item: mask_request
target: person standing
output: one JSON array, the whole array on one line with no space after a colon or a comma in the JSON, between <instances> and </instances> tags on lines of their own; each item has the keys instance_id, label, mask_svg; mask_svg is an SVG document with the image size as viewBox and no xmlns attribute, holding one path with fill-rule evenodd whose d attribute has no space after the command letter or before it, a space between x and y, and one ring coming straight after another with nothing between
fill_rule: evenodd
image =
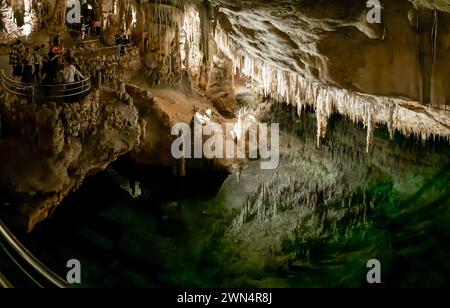
<instances>
[{"instance_id":1,"label":"person standing","mask_svg":"<svg viewBox=\"0 0 450 308\"><path fill-rule=\"evenodd\" d=\"M118 40L118 54L121 55L125 54L126 52L126 48L128 44L128 38L125 31L123 30L121 30L119 39Z\"/></svg>"},{"instance_id":2,"label":"person standing","mask_svg":"<svg viewBox=\"0 0 450 308\"><path fill-rule=\"evenodd\" d=\"M84 77L81 73L75 66L75 60L72 58L68 58L65 62L65 67L63 72L63 76L64 82L66 85L65 96L67 96L65 99L66 102L72 102L77 99L74 95L75 94L76 94L77 89L76 89L80 83L75 83L77 77L80 79L84 79Z\"/></svg>"},{"instance_id":3,"label":"person standing","mask_svg":"<svg viewBox=\"0 0 450 308\"><path fill-rule=\"evenodd\" d=\"M37 82L39 82L41 79L41 71L43 67L43 58L42 56L40 47L36 47L34 50L33 54L34 64L34 74L33 79Z\"/></svg>"},{"instance_id":4,"label":"person standing","mask_svg":"<svg viewBox=\"0 0 450 308\"><path fill-rule=\"evenodd\" d=\"M21 78L23 73L23 66L22 62L23 56L23 43L21 40L17 40L15 44L11 47L10 54L10 58L9 62L13 69L13 78L17 80L18 82Z\"/></svg>"},{"instance_id":5,"label":"person standing","mask_svg":"<svg viewBox=\"0 0 450 308\"><path fill-rule=\"evenodd\" d=\"M87 27L86 26L84 22L82 22L81 25L81 40L84 40L86 36Z\"/></svg>"},{"instance_id":6,"label":"person standing","mask_svg":"<svg viewBox=\"0 0 450 308\"><path fill-rule=\"evenodd\" d=\"M85 24L87 33L88 36L92 36L91 35L92 19L90 15L86 16L85 20Z\"/></svg>"},{"instance_id":7,"label":"person standing","mask_svg":"<svg viewBox=\"0 0 450 308\"><path fill-rule=\"evenodd\" d=\"M57 53L55 49L51 48L48 54L48 61L45 67L44 71L45 77L43 83L43 84L48 85L53 85L58 71L59 53Z\"/></svg>"},{"instance_id":8,"label":"person standing","mask_svg":"<svg viewBox=\"0 0 450 308\"><path fill-rule=\"evenodd\" d=\"M23 55L23 61L22 59L23 67L23 72L21 80L22 83L28 84L32 82L33 78L33 70L34 58L32 53L31 52L30 48L27 47Z\"/></svg>"}]
</instances>

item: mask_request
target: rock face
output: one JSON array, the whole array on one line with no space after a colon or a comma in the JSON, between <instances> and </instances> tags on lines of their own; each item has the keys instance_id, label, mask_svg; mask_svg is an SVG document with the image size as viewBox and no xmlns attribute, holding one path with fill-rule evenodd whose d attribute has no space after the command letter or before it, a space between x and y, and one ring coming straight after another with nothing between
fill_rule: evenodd
<instances>
[{"instance_id":1,"label":"rock face","mask_svg":"<svg viewBox=\"0 0 450 308\"><path fill-rule=\"evenodd\" d=\"M234 118L238 109L235 97L233 69L233 64L230 59L216 57L213 63L210 73L209 82L206 90L206 94L218 111L224 116L230 118Z\"/></svg>"},{"instance_id":2,"label":"rock face","mask_svg":"<svg viewBox=\"0 0 450 308\"><path fill-rule=\"evenodd\" d=\"M208 100L195 96L191 96L172 90L146 90L137 86L131 85L126 85L126 91L133 101L139 111L140 124L144 133L142 136L141 143L128 155L132 160L139 164L164 167L170 167L175 168L178 162L174 160L171 151L172 142L177 138L171 135L172 127L179 123L192 124L193 118L195 113L194 108L200 110L212 109L213 113L213 122L224 125L228 122L220 115L219 110L215 109ZM212 169L229 172L233 172L238 168L242 161L231 159L216 159L212 160L200 159L186 159L185 165L186 169Z\"/></svg>"},{"instance_id":3,"label":"rock face","mask_svg":"<svg viewBox=\"0 0 450 308\"><path fill-rule=\"evenodd\" d=\"M81 185L85 177L105 169L110 163L131 150L139 143L141 134L137 109L117 101L113 97L94 92L78 103L64 105L52 103L40 105L31 105L3 92L1 102L2 126L2 138L0 142L1 161L9 163L0 165L1 180L0 184L9 194L15 203L19 204L18 211L15 215L19 224L29 231L38 223L50 216L62 199Z\"/></svg>"},{"instance_id":4,"label":"rock face","mask_svg":"<svg viewBox=\"0 0 450 308\"><path fill-rule=\"evenodd\" d=\"M183 19L183 14L181 9L175 6L149 3L145 3L139 7L137 19L137 31L136 35L139 39L138 43L143 51L144 55L144 62L149 80L154 85L175 83L181 78L180 35Z\"/></svg>"}]
</instances>

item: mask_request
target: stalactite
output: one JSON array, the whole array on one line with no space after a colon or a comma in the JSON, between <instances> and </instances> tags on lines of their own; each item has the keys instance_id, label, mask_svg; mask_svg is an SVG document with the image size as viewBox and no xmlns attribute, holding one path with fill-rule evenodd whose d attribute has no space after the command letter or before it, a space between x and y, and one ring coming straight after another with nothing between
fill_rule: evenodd
<instances>
[{"instance_id":1,"label":"stalactite","mask_svg":"<svg viewBox=\"0 0 450 308\"><path fill-rule=\"evenodd\" d=\"M317 147L320 148L321 140L326 137L326 134L328 125L328 121L331 116L333 112L332 107L333 102L333 98L328 91L320 89L319 92L316 106L317 122Z\"/></svg>"},{"instance_id":2,"label":"stalactite","mask_svg":"<svg viewBox=\"0 0 450 308\"><path fill-rule=\"evenodd\" d=\"M203 54L201 48L201 39L202 41L200 13L192 6L187 6L184 13L182 31L183 35L182 35L180 51L183 68L187 71L191 80L198 83L201 75L201 69L203 58Z\"/></svg>"},{"instance_id":3,"label":"stalactite","mask_svg":"<svg viewBox=\"0 0 450 308\"><path fill-rule=\"evenodd\" d=\"M251 87L265 97L269 96L279 102L287 103L296 106L299 114L308 106L312 106L317 111L318 128L317 139L320 146L320 139L326 136L327 121L334 112L341 114L356 122L364 123L369 130L367 139L368 143L367 148L368 150L372 141L372 132L378 122L387 125L392 137L396 130L407 136L412 136L425 140L438 136L450 141L450 113L444 108L440 109L424 106L419 103L395 98L366 95L343 89L323 85L316 82L312 82L293 72L281 69L249 54L234 43L224 31L219 27L216 31L215 41L219 49L233 61L234 68L233 70L236 75L242 75L248 78Z\"/></svg>"},{"instance_id":4,"label":"stalactite","mask_svg":"<svg viewBox=\"0 0 450 308\"><path fill-rule=\"evenodd\" d=\"M151 3L142 5L140 15L138 16L140 20L137 27L144 37L141 47L144 52L144 63L147 69L149 80L153 85L166 84L172 84L178 81L181 76L180 37L180 32L183 26L184 14L183 10L177 7L165 4L155 4Z\"/></svg>"},{"instance_id":5,"label":"stalactite","mask_svg":"<svg viewBox=\"0 0 450 308\"><path fill-rule=\"evenodd\" d=\"M372 110L370 109L368 109L367 122L366 127L367 125L367 130L366 149L366 153L369 154L370 152L371 146L373 142L374 134L375 123L374 118L375 118Z\"/></svg>"},{"instance_id":6,"label":"stalactite","mask_svg":"<svg viewBox=\"0 0 450 308\"><path fill-rule=\"evenodd\" d=\"M437 50L438 50L437 47L438 29L438 14L437 10L434 10L434 18L431 36L432 42L432 63L434 64L436 60Z\"/></svg>"},{"instance_id":7,"label":"stalactite","mask_svg":"<svg viewBox=\"0 0 450 308\"><path fill-rule=\"evenodd\" d=\"M130 31L132 28L133 23L137 22L137 15L136 17L137 12L136 5L133 1L129 0L118 0L116 3L117 12L116 13L118 24L120 29L122 29L126 31Z\"/></svg>"}]
</instances>

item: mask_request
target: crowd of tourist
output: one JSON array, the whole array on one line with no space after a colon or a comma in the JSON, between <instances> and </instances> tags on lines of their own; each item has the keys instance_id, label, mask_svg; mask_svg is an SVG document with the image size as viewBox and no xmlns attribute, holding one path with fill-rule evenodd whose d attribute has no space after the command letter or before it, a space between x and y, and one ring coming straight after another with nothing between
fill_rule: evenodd
<instances>
[{"instance_id":1,"label":"crowd of tourist","mask_svg":"<svg viewBox=\"0 0 450 308\"><path fill-rule=\"evenodd\" d=\"M80 67L71 49L64 50L61 44L61 39L57 36L52 41L49 48L44 45L37 46L33 49L20 40L17 40L15 44L11 47L10 54L10 64L12 67L12 73L14 80L26 84L43 85L42 89L48 96L53 88L48 86L65 85L65 89L64 96L69 96L75 93L80 84L76 83L85 79L84 75L80 72Z\"/></svg>"}]
</instances>

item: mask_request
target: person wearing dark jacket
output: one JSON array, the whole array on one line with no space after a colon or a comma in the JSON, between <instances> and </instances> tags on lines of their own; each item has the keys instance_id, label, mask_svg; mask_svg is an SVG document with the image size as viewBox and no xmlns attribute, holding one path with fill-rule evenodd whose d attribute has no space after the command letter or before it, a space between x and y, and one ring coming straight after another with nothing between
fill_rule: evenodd
<instances>
[{"instance_id":1,"label":"person wearing dark jacket","mask_svg":"<svg viewBox=\"0 0 450 308\"><path fill-rule=\"evenodd\" d=\"M49 85L50 85L54 84L55 80L58 70L58 64L60 55L53 49L50 49L48 56L49 61L47 63L45 69L45 73L44 84Z\"/></svg>"},{"instance_id":2,"label":"person wearing dark jacket","mask_svg":"<svg viewBox=\"0 0 450 308\"><path fill-rule=\"evenodd\" d=\"M23 43L21 40L17 40L15 44L11 47L9 63L13 68L13 76L16 80L20 80L22 76L23 72L23 62L22 64L23 56Z\"/></svg>"}]
</instances>

